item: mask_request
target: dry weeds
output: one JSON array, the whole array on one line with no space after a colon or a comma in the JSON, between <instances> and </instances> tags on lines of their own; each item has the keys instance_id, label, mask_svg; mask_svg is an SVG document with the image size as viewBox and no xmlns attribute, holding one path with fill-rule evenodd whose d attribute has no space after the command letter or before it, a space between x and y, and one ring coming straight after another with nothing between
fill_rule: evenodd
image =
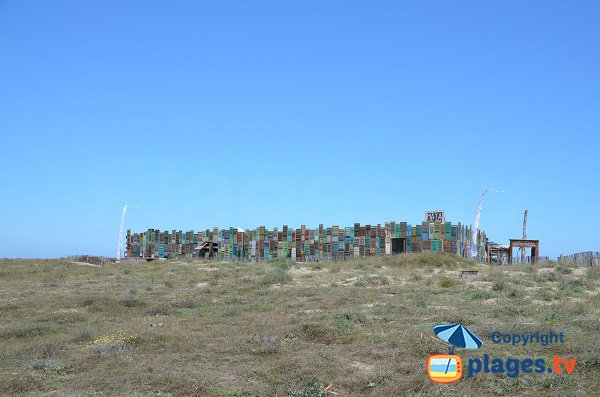
<instances>
[{"instance_id":1,"label":"dry weeds","mask_svg":"<svg viewBox=\"0 0 600 397\"><path fill-rule=\"evenodd\" d=\"M296 264L282 260L270 263L206 263L190 261L140 263L99 267L81 266L61 261L23 260L0 260L0 395L149 396L324 396L331 391L343 396L459 395L498 396L526 394L532 396L563 395L594 395L600 388L599 299L600 278L597 270L552 264L539 267L491 267L472 264L450 255L409 255L332 263ZM514 379L486 373L445 387L429 382L424 369L427 355L446 352L445 345L431 338L434 323L461 322L483 337L485 353L500 357L549 357L559 354L578 358L576 370L571 376L547 375L523 375ZM514 347L492 345L489 335L496 330L507 332L563 331L566 336L566 345ZM479 268L479 275L460 278L460 269ZM462 351L463 358L480 357L484 352Z\"/></svg>"}]
</instances>

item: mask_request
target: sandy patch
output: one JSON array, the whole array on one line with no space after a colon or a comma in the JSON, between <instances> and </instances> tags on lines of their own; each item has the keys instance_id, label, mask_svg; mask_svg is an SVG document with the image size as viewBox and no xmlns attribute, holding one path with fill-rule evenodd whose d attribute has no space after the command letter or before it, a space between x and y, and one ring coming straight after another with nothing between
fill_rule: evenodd
<instances>
[{"instance_id":1,"label":"sandy patch","mask_svg":"<svg viewBox=\"0 0 600 397\"><path fill-rule=\"evenodd\" d=\"M539 268L538 271L538 272L542 274L549 273L550 273L554 271L554 268L552 267L547 267L543 268Z\"/></svg>"},{"instance_id":2,"label":"sandy patch","mask_svg":"<svg viewBox=\"0 0 600 397\"><path fill-rule=\"evenodd\" d=\"M360 306L367 308L374 308L376 306L384 306L387 304L385 303L380 302L377 302L373 303L363 304Z\"/></svg>"},{"instance_id":3,"label":"sandy patch","mask_svg":"<svg viewBox=\"0 0 600 397\"><path fill-rule=\"evenodd\" d=\"M526 276L528 273L521 271L514 271L506 270L502 272L510 276Z\"/></svg>"},{"instance_id":4,"label":"sandy patch","mask_svg":"<svg viewBox=\"0 0 600 397\"><path fill-rule=\"evenodd\" d=\"M306 267L299 267L293 266L289 271L289 273L297 275L309 274L318 273L326 271L327 270L322 268L320 269L314 269Z\"/></svg>"},{"instance_id":5,"label":"sandy patch","mask_svg":"<svg viewBox=\"0 0 600 397\"><path fill-rule=\"evenodd\" d=\"M376 366L360 362L355 362L351 364L350 365L350 366L357 369L362 372L366 373L370 373L374 372Z\"/></svg>"},{"instance_id":6,"label":"sandy patch","mask_svg":"<svg viewBox=\"0 0 600 397\"><path fill-rule=\"evenodd\" d=\"M492 282L484 281L479 281L471 280L467 279L467 285L475 287L476 289L485 290L491 290L491 288L493 283Z\"/></svg>"},{"instance_id":7,"label":"sandy patch","mask_svg":"<svg viewBox=\"0 0 600 397\"><path fill-rule=\"evenodd\" d=\"M584 299L583 298L569 297L568 296L569 301L573 303L580 303L584 301Z\"/></svg>"},{"instance_id":8,"label":"sandy patch","mask_svg":"<svg viewBox=\"0 0 600 397\"><path fill-rule=\"evenodd\" d=\"M358 279L358 277L352 277L340 282L342 283L341 284L347 285L356 282Z\"/></svg>"},{"instance_id":9,"label":"sandy patch","mask_svg":"<svg viewBox=\"0 0 600 397\"><path fill-rule=\"evenodd\" d=\"M574 269L573 274L574 275L578 276L582 276L586 274L587 270L587 268L585 267L578 267Z\"/></svg>"},{"instance_id":10,"label":"sandy patch","mask_svg":"<svg viewBox=\"0 0 600 397\"><path fill-rule=\"evenodd\" d=\"M197 264L194 264L197 268L199 270L212 272L213 271L221 270L218 268L213 266L211 267L209 263L201 263Z\"/></svg>"},{"instance_id":11,"label":"sandy patch","mask_svg":"<svg viewBox=\"0 0 600 397\"><path fill-rule=\"evenodd\" d=\"M321 309L306 309L299 311L299 313L307 314L320 313L324 311Z\"/></svg>"},{"instance_id":12,"label":"sandy patch","mask_svg":"<svg viewBox=\"0 0 600 397\"><path fill-rule=\"evenodd\" d=\"M68 309L60 309L52 312L55 314L60 313L77 313L82 311L74 308L70 308Z\"/></svg>"},{"instance_id":13,"label":"sandy patch","mask_svg":"<svg viewBox=\"0 0 600 397\"><path fill-rule=\"evenodd\" d=\"M83 262L70 262L77 265L85 266L98 267L102 267L99 265Z\"/></svg>"}]
</instances>

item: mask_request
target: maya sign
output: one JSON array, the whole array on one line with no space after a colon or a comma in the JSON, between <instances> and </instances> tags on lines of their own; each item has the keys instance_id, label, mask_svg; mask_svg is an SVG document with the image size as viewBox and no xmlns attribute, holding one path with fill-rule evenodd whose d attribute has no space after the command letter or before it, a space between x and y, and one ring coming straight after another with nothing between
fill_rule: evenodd
<instances>
[{"instance_id":1,"label":"maya sign","mask_svg":"<svg viewBox=\"0 0 600 397\"><path fill-rule=\"evenodd\" d=\"M445 220L444 211L426 211L424 221L430 223L434 222L438 222L445 223Z\"/></svg>"}]
</instances>

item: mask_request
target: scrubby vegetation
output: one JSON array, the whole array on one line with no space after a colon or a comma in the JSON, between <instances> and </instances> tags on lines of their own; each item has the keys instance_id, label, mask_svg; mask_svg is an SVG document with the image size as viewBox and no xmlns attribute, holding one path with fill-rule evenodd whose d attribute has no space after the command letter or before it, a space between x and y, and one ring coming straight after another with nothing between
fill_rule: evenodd
<instances>
[{"instance_id":1,"label":"scrubby vegetation","mask_svg":"<svg viewBox=\"0 0 600 397\"><path fill-rule=\"evenodd\" d=\"M224 263L193 261L172 261L88 267L63 261L0 260L0 395L153 396L280 396L297 397L346 396L455 395L500 396L526 394L530 396L565 395L594 395L600 388L599 306L600 271L567 264L491 267L474 264L452 255L436 254L361 259L343 262L299 264L284 260L267 263ZM487 374L446 386L434 385L424 373L427 355L447 352L446 345L431 336L434 323L462 322L483 338L485 351L459 351L464 360L483 355L523 358L536 357L550 358L555 354L577 358L577 367L573 375L525 374L516 378ZM564 332L565 345L512 347L492 344L489 337L495 330L507 333ZM478 275L461 277L461 270L478 269Z\"/></svg>"}]
</instances>

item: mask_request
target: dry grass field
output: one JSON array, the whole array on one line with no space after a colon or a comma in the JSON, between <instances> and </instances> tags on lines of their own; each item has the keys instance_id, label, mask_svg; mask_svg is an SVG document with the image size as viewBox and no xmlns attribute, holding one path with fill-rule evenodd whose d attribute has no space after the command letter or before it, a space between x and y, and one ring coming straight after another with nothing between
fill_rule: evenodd
<instances>
[{"instance_id":1,"label":"dry grass field","mask_svg":"<svg viewBox=\"0 0 600 397\"><path fill-rule=\"evenodd\" d=\"M277 396L286 397L419 395L424 396L574 396L597 395L600 385L600 270L561 264L495 267L476 265L449 254L425 254L331 263L298 264L279 260L261 264L189 261L141 262L132 264L89 267L58 260L0 260L0 395L5 396ZM451 385L436 385L426 376L425 363L429 354L447 353L446 345L433 337L432 325L450 322L464 323L484 340L481 350L456 350L465 360L487 354L495 358L545 358L549 361L555 354L578 359L573 374L524 374L512 379L503 374L480 374ZM505 333L564 332L566 343L552 346L529 345L519 347L492 344L489 337L495 330ZM460 270L478 269L480 274L461 278Z\"/></svg>"}]
</instances>

